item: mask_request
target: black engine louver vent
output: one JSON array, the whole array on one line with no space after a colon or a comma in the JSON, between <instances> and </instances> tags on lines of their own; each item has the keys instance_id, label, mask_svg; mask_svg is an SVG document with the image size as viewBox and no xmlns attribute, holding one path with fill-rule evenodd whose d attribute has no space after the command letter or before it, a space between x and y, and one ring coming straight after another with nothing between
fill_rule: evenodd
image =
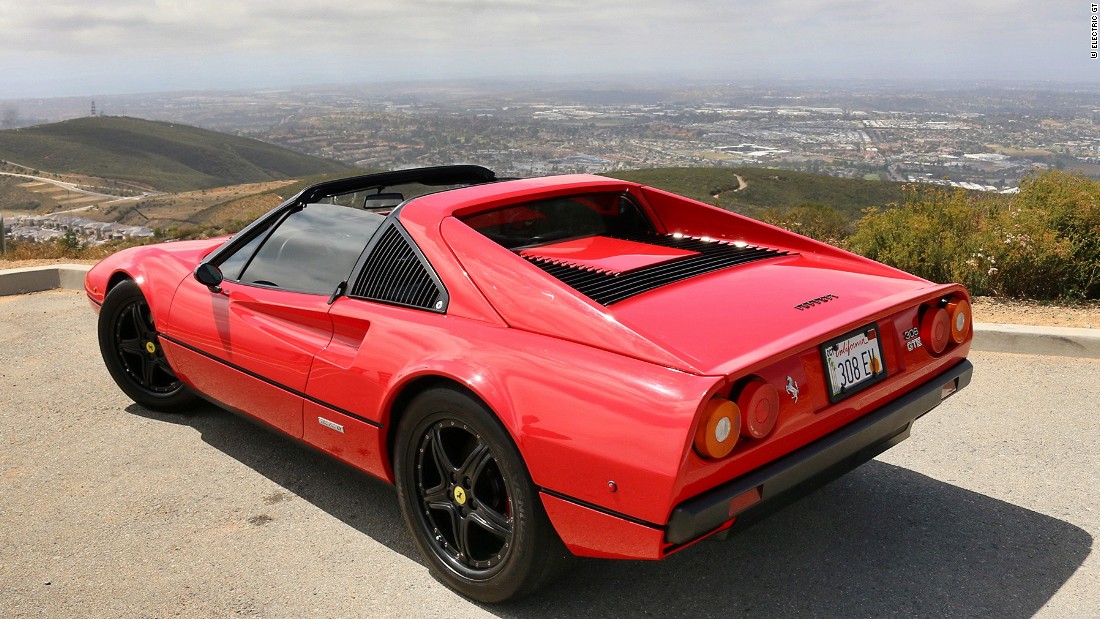
<instances>
[{"instance_id":1,"label":"black engine louver vent","mask_svg":"<svg viewBox=\"0 0 1100 619\"><path fill-rule=\"evenodd\" d=\"M534 257L524 256L528 261L600 304L605 306L660 287L696 276L747 263L785 255L790 252L752 246L739 246L728 241L706 240L686 236L637 234L633 235L606 235L613 238L699 252L695 255L619 274L600 272L575 266L550 264Z\"/></svg>"},{"instance_id":2,"label":"black engine louver vent","mask_svg":"<svg viewBox=\"0 0 1100 619\"><path fill-rule=\"evenodd\" d=\"M404 236L396 226L391 225L383 233L371 250L362 270L350 293L351 296L401 305L438 311L445 311L446 295Z\"/></svg>"}]
</instances>

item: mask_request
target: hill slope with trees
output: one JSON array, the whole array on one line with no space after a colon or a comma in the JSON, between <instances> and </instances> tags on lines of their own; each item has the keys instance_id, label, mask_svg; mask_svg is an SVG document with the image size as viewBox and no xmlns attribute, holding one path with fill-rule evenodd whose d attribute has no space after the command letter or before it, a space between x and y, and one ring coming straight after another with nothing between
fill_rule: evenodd
<instances>
[{"instance_id":1,"label":"hill slope with trees","mask_svg":"<svg viewBox=\"0 0 1100 619\"><path fill-rule=\"evenodd\" d=\"M765 168L724 168L662 168L637 170L609 173L612 177L653 186L729 210L753 216L758 216L772 209L783 210L811 205L823 206L837 211L846 220L855 220L861 216L863 209L903 201L903 183L838 178L816 174Z\"/></svg>"}]
</instances>

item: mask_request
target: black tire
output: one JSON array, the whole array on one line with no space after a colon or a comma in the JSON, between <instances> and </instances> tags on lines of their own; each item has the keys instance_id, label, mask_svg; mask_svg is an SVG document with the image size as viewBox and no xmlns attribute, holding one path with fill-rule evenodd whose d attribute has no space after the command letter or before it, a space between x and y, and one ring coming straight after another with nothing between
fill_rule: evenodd
<instances>
[{"instance_id":1,"label":"black tire","mask_svg":"<svg viewBox=\"0 0 1100 619\"><path fill-rule=\"evenodd\" d=\"M396 437L395 472L397 492L403 515L418 547L434 573L448 586L475 600L492 603L519 598L543 586L563 571L571 556L558 537L546 515L535 488L514 445L493 414L474 398L455 390L438 388L426 391L413 399L399 424Z\"/></svg>"},{"instance_id":2,"label":"black tire","mask_svg":"<svg viewBox=\"0 0 1100 619\"><path fill-rule=\"evenodd\" d=\"M193 403L196 397L177 377L169 365L162 350L149 305L137 284L129 279L116 285L106 296L99 315L98 334L101 354L108 371L117 384L131 399L147 408L166 411L177 410Z\"/></svg>"}]
</instances>

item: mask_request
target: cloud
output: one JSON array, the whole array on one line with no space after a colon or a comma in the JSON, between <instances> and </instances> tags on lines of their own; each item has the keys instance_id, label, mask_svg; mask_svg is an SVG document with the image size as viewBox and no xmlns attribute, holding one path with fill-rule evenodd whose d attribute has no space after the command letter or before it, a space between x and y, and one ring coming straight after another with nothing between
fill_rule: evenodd
<instances>
[{"instance_id":1,"label":"cloud","mask_svg":"<svg viewBox=\"0 0 1100 619\"><path fill-rule=\"evenodd\" d=\"M149 71L157 82L171 82L155 66L200 79L204 71L212 84L230 75L278 73L289 83L311 82L312 73L357 79L411 75L430 78L434 66L439 74L492 75L653 70L696 73L773 74L778 77L887 75L897 70L983 75L1015 73L1024 78L1050 77L1050 66L1070 76L1088 68L1087 6L1079 3L1036 3L1031 0L930 0L919 3L874 2L863 0L776 0L766 3L744 0L377 0L188 1L150 0L46 0L28 5L25 1L0 0L0 69L9 80L30 80L29 63L43 80L77 82L90 71Z\"/></svg>"}]
</instances>

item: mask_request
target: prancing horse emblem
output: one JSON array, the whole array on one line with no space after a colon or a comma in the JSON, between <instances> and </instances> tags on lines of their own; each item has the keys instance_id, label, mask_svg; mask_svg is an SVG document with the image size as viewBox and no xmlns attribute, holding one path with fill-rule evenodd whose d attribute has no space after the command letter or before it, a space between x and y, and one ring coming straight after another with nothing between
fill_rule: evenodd
<instances>
[{"instance_id":1,"label":"prancing horse emblem","mask_svg":"<svg viewBox=\"0 0 1100 619\"><path fill-rule=\"evenodd\" d=\"M792 396L794 403L798 403L798 397L799 391L797 383L789 374L786 378L786 392Z\"/></svg>"}]
</instances>

